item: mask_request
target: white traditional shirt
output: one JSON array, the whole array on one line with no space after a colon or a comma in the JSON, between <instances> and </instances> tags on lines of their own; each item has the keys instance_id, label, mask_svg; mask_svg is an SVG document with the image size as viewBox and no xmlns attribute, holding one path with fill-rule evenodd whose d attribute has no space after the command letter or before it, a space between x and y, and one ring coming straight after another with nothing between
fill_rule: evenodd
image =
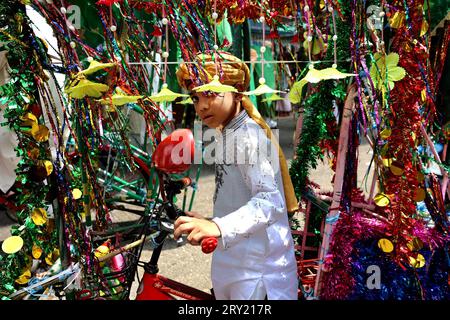
<instances>
[{"instance_id":1,"label":"white traditional shirt","mask_svg":"<svg viewBox=\"0 0 450 320\"><path fill-rule=\"evenodd\" d=\"M221 240L212 257L212 282L216 299L220 300L233 299L265 299L257 291L263 290L269 300L296 300L298 289L297 267L291 230L289 225L281 174L279 167L278 151L265 134L263 129L242 110L216 137L216 191L214 197L214 220L221 232Z\"/></svg>"}]
</instances>

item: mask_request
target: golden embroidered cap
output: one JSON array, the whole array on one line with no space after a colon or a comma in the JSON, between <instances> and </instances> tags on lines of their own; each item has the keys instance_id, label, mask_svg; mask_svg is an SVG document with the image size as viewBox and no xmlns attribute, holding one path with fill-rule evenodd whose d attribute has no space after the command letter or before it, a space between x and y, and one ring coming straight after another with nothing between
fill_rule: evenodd
<instances>
[{"instance_id":1,"label":"golden embroidered cap","mask_svg":"<svg viewBox=\"0 0 450 320\"><path fill-rule=\"evenodd\" d=\"M190 64L182 63L176 73L177 79L179 83L183 88L188 89L191 83L196 84L203 83L207 83L213 80L214 75L218 74L220 82L225 85L230 85L236 87L239 91L243 91L248 88L250 81L250 71L247 65L235 56L225 52L218 52L217 54L201 53L197 54L193 63ZM217 68L214 59L216 59L218 63Z\"/></svg>"}]
</instances>

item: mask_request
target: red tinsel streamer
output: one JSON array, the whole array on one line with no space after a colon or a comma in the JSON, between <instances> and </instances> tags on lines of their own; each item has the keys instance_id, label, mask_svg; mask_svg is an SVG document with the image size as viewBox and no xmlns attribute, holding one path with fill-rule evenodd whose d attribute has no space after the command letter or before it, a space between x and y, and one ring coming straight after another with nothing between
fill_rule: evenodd
<instances>
[{"instance_id":1,"label":"red tinsel streamer","mask_svg":"<svg viewBox=\"0 0 450 320\"><path fill-rule=\"evenodd\" d=\"M419 187L418 176L420 169L413 153L416 141L421 136L420 129L422 119L418 109L422 102L421 92L427 88L418 65L427 66L428 55L424 48L410 39L420 39L419 35L422 23L422 3L416 1L407 8L410 15L411 25L399 29L393 39L391 51L399 53L400 58L399 65L405 69L406 75L401 81L397 82L394 88L390 93L390 105L392 112L390 119L392 133L388 140L389 146L389 151L399 164L403 165L404 172L403 176L397 176L389 172L386 181L385 190L386 194L394 195L390 211L389 220L393 222L393 232L392 236L401 252L395 259L399 262L408 260L407 242L412 239L414 217L416 213L416 204L414 200Z\"/></svg>"},{"instance_id":2,"label":"red tinsel streamer","mask_svg":"<svg viewBox=\"0 0 450 320\"><path fill-rule=\"evenodd\" d=\"M444 29L445 31L442 37L438 51L435 57L436 60L434 64L435 79L435 83L439 84L442 74L446 59L450 41L450 24L449 22L445 22ZM435 94L438 87L437 85L436 84L435 88L435 93L434 91Z\"/></svg>"},{"instance_id":3,"label":"red tinsel streamer","mask_svg":"<svg viewBox=\"0 0 450 320\"><path fill-rule=\"evenodd\" d=\"M102 5L109 6L109 7L116 3L122 2L124 0L100 0L95 3L98 5Z\"/></svg>"},{"instance_id":4,"label":"red tinsel streamer","mask_svg":"<svg viewBox=\"0 0 450 320\"><path fill-rule=\"evenodd\" d=\"M331 168L334 172L336 169L336 165L338 146L338 138L339 132L337 122L333 120L326 121L327 132L329 136L325 139L319 142L319 145L323 153L327 153L329 159L331 159Z\"/></svg>"}]
</instances>

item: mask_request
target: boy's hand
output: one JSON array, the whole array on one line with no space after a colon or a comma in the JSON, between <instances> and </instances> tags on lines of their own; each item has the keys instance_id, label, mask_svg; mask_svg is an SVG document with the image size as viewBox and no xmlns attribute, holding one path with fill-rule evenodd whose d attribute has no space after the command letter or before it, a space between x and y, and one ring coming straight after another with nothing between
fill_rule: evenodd
<instances>
[{"instance_id":1,"label":"boy's hand","mask_svg":"<svg viewBox=\"0 0 450 320\"><path fill-rule=\"evenodd\" d=\"M204 216L197 212L191 211L187 211L185 212L186 216L188 216L199 219L205 219Z\"/></svg>"},{"instance_id":2,"label":"boy's hand","mask_svg":"<svg viewBox=\"0 0 450 320\"><path fill-rule=\"evenodd\" d=\"M220 237L221 235L220 229L218 227L214 222L204 219L200 214L193 212L187 212L185 213L191 216L184 216L180 217L175 221L174 228L174 239L176 240L183 234L188 234L187 241L192 245L200 245L203 238L208 237Z\"/></svg>"}]
</instances>

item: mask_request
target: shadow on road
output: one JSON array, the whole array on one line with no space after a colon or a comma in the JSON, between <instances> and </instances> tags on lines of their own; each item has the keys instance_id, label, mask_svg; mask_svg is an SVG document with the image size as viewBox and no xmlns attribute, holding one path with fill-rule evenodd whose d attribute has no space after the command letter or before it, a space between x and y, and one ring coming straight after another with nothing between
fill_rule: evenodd
<instances>
[{"instance_id":1,"label":"shadow on road","mask_svg":"<svg viewBox=\"0 0 450 320\"><path fill-rule=\"evenodd\" d=\"M1 242L11 235L10 233L10 229L13 224L14 226L14 223L7 215L5 211L1 210L0 211L0 242Z\"/></svg>"}]
</instances>

